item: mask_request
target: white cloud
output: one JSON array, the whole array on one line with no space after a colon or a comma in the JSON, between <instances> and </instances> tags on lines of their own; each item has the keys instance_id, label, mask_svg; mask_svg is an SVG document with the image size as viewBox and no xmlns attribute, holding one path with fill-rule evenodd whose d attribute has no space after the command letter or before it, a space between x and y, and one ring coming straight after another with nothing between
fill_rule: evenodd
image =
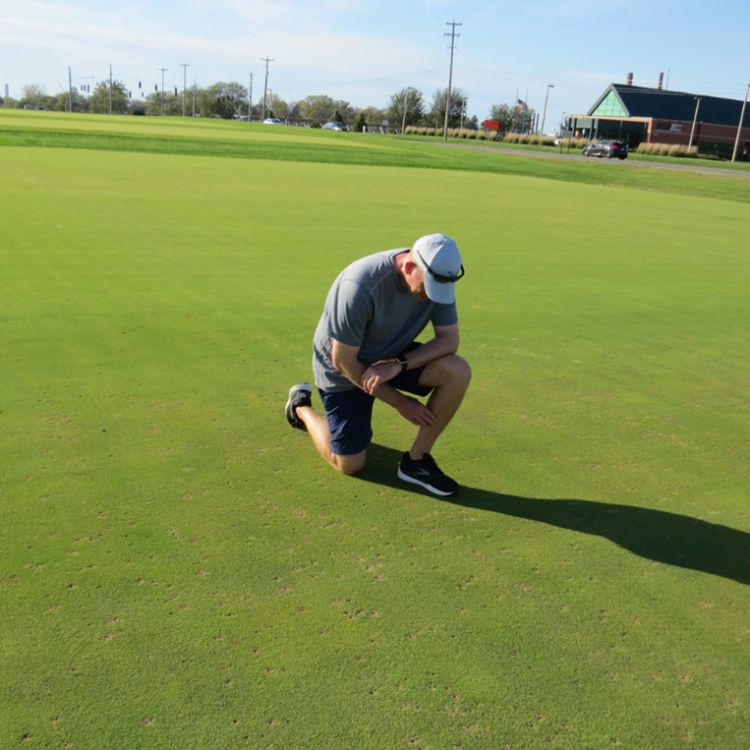
<instances>
[{"instance_id":1,"label":"white cloud","mask_svg":"<svg viewBox=\"0 0 750 750\"><path fill-rule=\"evenodd\" d=\"M277 66L293 69L325 71L343 76L372 76L373 69L383 76L425 67L424 57L414 45L408 45L392 37L387 39L369 34L339 31L301 11L295 3L261 0L250 5L239 0L220 0L220 6L230 10L239 19L233 31L218 33L181 33L153 18L146 27L139 19L119 13L87 12L72 4L58 5L51 3L31 2L9 14L0 28L0 42L68 52L85 50L92 59L111 60L137 59L141 52L162 52L164 57L205 56L246 64L266 55L273 58ZM363 9L349 0L330 0L316 6L315 17L327 11L345 8L352 12L359 12ZM192 7L196 15L216 8L216 4L193 0ZM9 5L5 0L0 0L0 10ZM293 24L284 20L294 18Z\"/></svg>"}]
</instances>

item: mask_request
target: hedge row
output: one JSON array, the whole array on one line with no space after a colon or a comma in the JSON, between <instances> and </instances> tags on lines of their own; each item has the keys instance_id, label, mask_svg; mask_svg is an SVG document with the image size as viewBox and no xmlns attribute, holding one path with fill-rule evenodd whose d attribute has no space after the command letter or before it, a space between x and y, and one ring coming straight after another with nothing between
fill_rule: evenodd
<instances>
[{"instance_id":1,"label":"hedge row","mask_svg":"<svg viewBox=\"0 0 750 750\"><path fill-rule=\"evenodd\" d=\"M494 140L497 135L495 131L452 128L448 130L448 136L452 138L460 138L478 140ZM407 126L405 130L405 134L409 135L438 136L442 137L443 133L443 128L436 128L420 126Z\"/></svg>"},{"instance_id":2,"label":"hedge row","mask_svg":"<svg viewBox=\"0 0 750 750\"><path fill-rule=\"evenodd\" d=\"M540 145L555 145L555 136L549 135L530 134L524 133L506 133L503 139L505 142L514 143Z\"/></svg>"},{"instance_id":3,"label":"hedge row","mask_svg":"<svg viewBox=\"0 0 750 750\"><path fill-rule=\"evenodd\" d=\"M682 157L698 157L698 147L694 146L688 149L687 146L675 144L653 143L641 143L637 148L637 153L665 156Z\"/></svg>"},{"instance_id":4,"label":"hedge row","mask_svg":"<svg viewBox=\"0 0 750 750\"><path fill-rule=\"evenodd\" d=\"M507 133L501 139L506 142L513 143L554 146L559 145L564 148L582 148L593 141L578 137L566 138L556 144L556 136L519 133ZM684 145L656 143L641 143L637 149L638 153L664 156L683 157L698 157L698 149L695 145L689 149ZM469 140L497 140L498 134L492 130L483 130L461 129L452 128L448 130L448 136L452 138L461 138ZM419 126L407 126L405 133L411 135L442 137L443 133L442 128L438 128Z\"/></svg>"}]
</instances>

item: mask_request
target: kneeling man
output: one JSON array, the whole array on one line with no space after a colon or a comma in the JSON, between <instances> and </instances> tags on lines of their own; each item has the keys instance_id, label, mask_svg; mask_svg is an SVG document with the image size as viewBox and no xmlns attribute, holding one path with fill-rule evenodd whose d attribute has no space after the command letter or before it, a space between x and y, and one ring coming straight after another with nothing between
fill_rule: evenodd
<instances>
[{"instance_id":1,"label":"kneeling man","mask_svg":"<svg viewBox=\"0 0 750 750\"><path fill-rule=\"evenodd\" d=\"M375 397L392 406L401 416L418 427L414 443L401 459L396 473L401 480L418 485L441 497L455 494L459 484L442 472L431 455L432 447L459 408L472 376L468 362L456 354L459 344L458 320L455 299L455 282L465 274L460 253L454 240L441 233L421 237L410 247L381 252L360 259L343 270L332 284L314 337L313 373L326 416L319 414L311 405L312 388L308 383L291 386L285 412L291 426L307 431L320 455L341 473L356 474L365 466L367 448L372 438L371 417ZM414 340L430 322L433 326L434 338L421 344ZM409 394L429 397L426 404Z\"/></svg>"}]
</instances>

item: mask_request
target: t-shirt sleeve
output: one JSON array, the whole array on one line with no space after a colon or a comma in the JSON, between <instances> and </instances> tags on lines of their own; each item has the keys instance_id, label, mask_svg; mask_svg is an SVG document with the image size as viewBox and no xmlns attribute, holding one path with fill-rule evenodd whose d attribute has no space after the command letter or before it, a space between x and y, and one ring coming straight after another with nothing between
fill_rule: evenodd
<instances>
[{"instance_id":1,"label":"t-shirt sleeve","mask_svg":"<svg viewBox=\"0 0 750 750\"><path fill-rule=\"evenodd\" d=\"M455 325L458 321L457 308L455 302L450 304L435 304L432 312L431 319L432 324L436 326L444 326Z\"/></svg>"},{"instance_id":2,"label":"t-shirt sleeve","mask_svg":"<svg viewBox=\"0 0 750 750\"><path fill-rule=\"evenodd\" d=\"M373 301L370 294L356 282L343 279L338 285L332 297L329 311L329 323L331 336L338 341L348 346L360 346L363 341L367 327L373 315Z\"/></svg>"}]
</instances>

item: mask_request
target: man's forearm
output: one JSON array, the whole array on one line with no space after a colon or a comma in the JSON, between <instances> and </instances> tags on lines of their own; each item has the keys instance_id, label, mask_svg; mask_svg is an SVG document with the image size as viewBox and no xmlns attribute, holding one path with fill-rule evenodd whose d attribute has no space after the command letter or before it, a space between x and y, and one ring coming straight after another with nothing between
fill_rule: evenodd
<instances>
[{"instance_id":1,"label":"man's forearm","mask_svg":"<svg viewBox=\"0 0 750 750\"><path fill-rule=\"evenodd\" d=\"M458 346L458 341L453 339L433 338L407 354L408 369L415 369L428 364L444 356L456 353Z\"/></svg>"},{"instance_id":2,"label":"man's forearm","mask_svg":"<svg viewBox=\"0 0 750 750\"><path fill-rule=\"evenodd\" d=\"M335 363L336 369L356 386L362 389L361 378L363 373L367 369L365 365L358 360L340 360ZM395 388L388 383L382 383L375 391L373 395L391 406L396 410L406 397Z\"/></svg>"}]
</instances>

